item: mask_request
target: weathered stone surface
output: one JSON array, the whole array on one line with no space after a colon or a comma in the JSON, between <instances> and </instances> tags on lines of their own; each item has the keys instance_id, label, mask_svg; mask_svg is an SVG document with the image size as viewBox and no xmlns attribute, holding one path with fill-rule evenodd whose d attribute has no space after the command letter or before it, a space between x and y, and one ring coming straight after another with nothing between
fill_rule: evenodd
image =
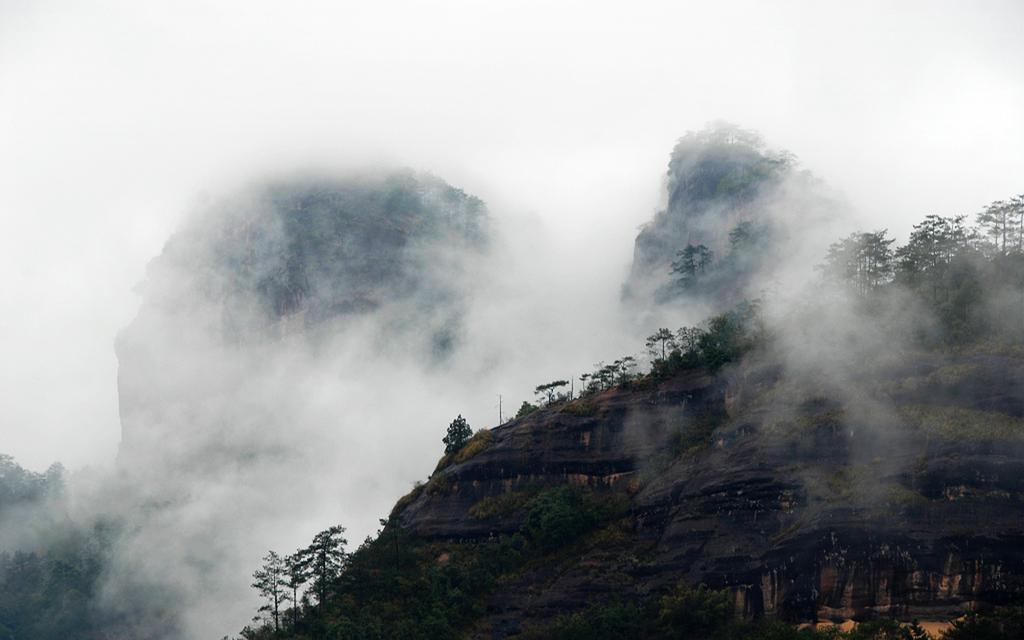
<instances>
[{"instance_id":1,"label":"weathered stone surface","mask_svg":"<svg viewBox=\"0 0 1024 640\"><path fill-rule=\"evenodd\" d=\"M748 363L720 377L694 370L659 383L608 391L585 400L554 406L493 430L493 444L467 461L439 470L426 488L400 511L415 535L434 540L476 542L519 527L522 511L489 518L475 518L469 510L482 499L568 483L628 497L630 508L625 535L597 537L557 560L528 568L493 597L479 637L499 637L603 597L627 598L659 593L681 580L731 588L746 615L775 617L795 622L893 615L903 618L945 619L967 609L1024 601L1024 364L1013 356L917 356L871 381L872 402L886 411L865 414L850 399L791 396L780 391L788 383L780 368ZM709 416L720 416L706 444L671 458L672 442L708 425Z\"/></svg>"}]
</instances>

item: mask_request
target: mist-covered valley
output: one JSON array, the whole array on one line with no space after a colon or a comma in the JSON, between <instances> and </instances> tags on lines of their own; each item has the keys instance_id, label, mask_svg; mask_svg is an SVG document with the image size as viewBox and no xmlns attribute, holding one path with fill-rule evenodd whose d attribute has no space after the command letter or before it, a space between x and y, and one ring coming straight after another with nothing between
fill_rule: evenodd
<instances>
[{"instance_id":1,"label":"mist-covered valley","mask_svg":"<svg viewBox=\"0 0 1024 640\"><path fill-rule=\"evenodd\" d=\"M2 327L4 441L0 443L0 638L806 638L1012 638L1022 633L1024 417L1024 133L1015 4L992 2L985 10L911 3L905 8L738 4L723 7L479 7L461 3L338 8L70 5L0 5L0 92L2 255L8 276Z\"/></svg>"}]
</instances>

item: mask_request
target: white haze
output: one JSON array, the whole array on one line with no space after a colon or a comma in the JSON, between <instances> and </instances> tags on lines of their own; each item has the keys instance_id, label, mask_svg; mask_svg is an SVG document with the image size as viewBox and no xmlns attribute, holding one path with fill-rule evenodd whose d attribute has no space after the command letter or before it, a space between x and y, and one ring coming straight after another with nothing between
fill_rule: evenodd
<instances>
[{"instance_id":1,"label":"white haze","mask_svg":"<svg viewBox=\"0 0 1024 640\"><path fill-rule=\"evenodd\" d=\"M959 214L1020 191L1024 167L1024 41L1019 37L1024 11L1019 2L787 3L492 3L24 2L0 0L0 283L0 408L3 452L36 469L58 459L71 467L112 467L120 436L113 337L136 315L145 266L189 212L263 173L307 167L345 171L352 167L404 165L431 172L489 203L499 240L488 283L474 291L464 348L450 370L432 377L407 359L372 359L341 345L324 357L281 348L255 386L283 379L304 392L279 411L303 427L321 456L309 469L327 468L301 500L286 486L286 463L266 466L277 508L263 503L257 468L222 473L184 513L187 531L151 525L137 543L167 549L148 568L158 575L194 541L210 540L205 557L223 561L214 578L185 567L173 577L185 588L215 585L190 607L192 627L212 636L232 632L248 619L247 575L265 547L288 551L325 524L343 522L357 542L436 461L445 424L459 412L476 428L495 424L498 393L511 413L537 383L581 373L582 367L640 350L643 330L619 317L618 292L629 265L636 230L661 204L662 177L675 139L720 117L761 132L771 146L791 149L806 167L844 193L868 228L887 227L900 237L926 213ZM125 572L144 582L146 572L129 548L120 558ZM365 363L356 376L345 375L354 362Z\"/></svg>"}]
</instances>

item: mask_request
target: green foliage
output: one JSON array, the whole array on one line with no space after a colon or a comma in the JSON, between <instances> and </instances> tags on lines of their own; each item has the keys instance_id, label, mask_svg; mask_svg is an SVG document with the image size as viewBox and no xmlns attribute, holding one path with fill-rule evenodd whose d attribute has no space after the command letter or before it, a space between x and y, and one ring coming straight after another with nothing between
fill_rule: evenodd
<instances>
[{"instance_id":1,"label":"green foliage","mask_svg":"<svg viewBox=\"0 0 1024 640\"><path fill-rule=\"evenodd\" d=\"M487 429L482 429L474 434L466 443L466 444L454 453L453 460L456 463L461 463L466 461L488 448L493 441L493 433Z\"/></svg>"},{"instance_id":2,"label":"green foliage","mask_svg":"<svg viewBox=\"0 0 1024 640\"><path fill-rule=\"evenodd\" d=\"M675 335L670 329L665 328L661 328L646 339L645 344L652 361L665 360L670 353L678 348Z\"/></svg>"},{"instance_id":3,"label":"green foliage","mask_svg":"<svg viewBox=\"0 0 1024 640\"><path fill-rule=\"evenodd\" d=\"M716 123L701 131L690 132L679 141L673 151L669 165L669 185L670 205L683 202L696 203L727 200L739 203L750 200L762 186L779 178L793 165L792 157L787 154L767 151L763 141L758 134L726 123Z\"/></svg>"},{"instance_id":4,"label":"green foliage","mask_svg":"<svg viewBox=\"0 0 1024 640\"><path fill-rule=\"evenodd\" d=\"M402 511L416 499L424 490L426 486L422 481L417 481L410 492L400 498L396 503L392 511L392 514L400 513Z\"/></svg>"},{"instance_id":5,"label":"green foliage","mask_svg":"<svg viewBox=\"0 0 1024 640\"><path fill-rule=\"evenodd\" d=\"M626 638L638 638L648 631L650 624L646 611L634 604L596 603L589 606L584 611L561 615L550 624L543 627L530 630L515 637L523 640L620 640Z\"/></svg>"},{"instance_id":6,"label":"green foliage","mask_svg":"<svg viewBox=\"0 0 1024 640\"><path fill-rule=\"evenodd\" d=\"M598 411L598 405L591 401L585 398L582 398L564 405L563 411L564 411L575 416L583 417L587 417L596 415Z\"/></svg>"},{"instance_id":7,"label":"green foliage","mask_svg":"<svg viewBox=\"0 0 1024 640\"><path fill-rule=\"evenodd\" d=\"M1024 251L1024 193L1006 200L996 201L990 204L981 212L977 214L976 219L979 230L979 234L990 238L991 245L995 250L1004 255L1012 251L1019 252Z\"/></svg>"},{"instance_id":8,"label":"green foliage","mask_svg":"<svg viewBox=\"0 0 1024 640\"><path fill-rule=\"evenodd\" d=\"M906 424L923 432L953 441L974 441L1019 439L1024 437L1024 426L1019 418L998 412L984 411L954 406L904 405L897 408L897 412Z\"/></svg>"},{"instance_id":9,"label":"green foliage","mask_svg":"<svg viewBox=\"0 0 1024 640\"><path fill-rule=\"evenodd\" d=\"M428 495L432 495L439 494L443 495L448 493L452 483L450 476L446 474L439 473L435 473L431 478L427 484L425 490Z\"/></svg>"},{"instance_id":10,"label":"green foliage","mask_svg":"<svg viewBox=\"0 0 1024 640\"><path fill-rule=\"evenodd\" d=\"M766 426L766 433L777 433L790 436L795 436L812 431L820 427L829 427L834 431L842 425L847 412L841 407L833 407L812 413L800 413L793 417L776 419Z\"/></svg>"},{"instance_id":11,"label":"green foliage","mask_svg":"<svg viewBox=\"0 0 1024 640\"><path fill-rule=\"evenodd\" d=\"M637 365L635 358L631 356L626 356L616 360L612 363L607 365L603 362L596 363L594 372L582 375L580 379L583 385L581 395L597 393L617 386L626 384L636 379L635 369Z\"/></svg>"},{"instance_id":12,"label":"green foliage","mask_svg":"<svg viewBox=\"0 0 1024 640\"><path fill-rule=\"evenodd\" d=\"M894 256L890 246L895 240L886 238L887 229L870 233L861 232L852 234L846 238L832 244L829 248L825 263L821 268L830 278L851 282L860 293L865 294L891 281L894 271Z\"/></svg>"},{"instance_id":13,"label":"green foliage","mask_svg":"<svg viewBox=\"0 0 1024 640\"><path fill-rule=\"evenodd\" d=\"M304 597L283 619L282 630L276 634L270 625L244 630L243 637L254 640L281 638L301 639L322 637L352 640L395 638L414 640L454 640L461 637L484 612L484 597L508 574L537 559L545 561L603 523L613 522L621 510L600 495L565 487L532 494L511 494L478 504L489 516L505 509L527 509L527 519L519 533L476 545L429 545L412 537L397 519L381 521L382 529L350 555L341 573L332 580L330 595L322 607L312 607ZM546 639L576 640L689 638L695 640L927 640L921 627L885 619L863 622L851 631L800 629L780 621L743 621L736 618L732 591L682 583L671 591L645 598L610 599L593 603L581 611L563 613L544 626L526 630L517 637L523 640ZM956 624L946 640L1007 640L1021 637L1024 609L1012 609L990 614L974 614Z\"/></svg>"},{"instance_id":14,"label":"green foliage","mask_svg":"<svg viewBox=\"0 0 1024 640\"><path fill-rule=\"evenodd\" d=\"M710 270L713 262L713 252L706 246L702 244L696 245L688 244L685 248L677 253L677 260L671 264L671 272L679 277L679 285L684 290L691 290L697 287L700 281Z\"/></svg>"},{"instance_id":15,"label":"green foliage","mask_svg":"<svg viewBox=\"0 0 1024 640\"><path fill-rule=\"evenodd\" d=\"M90 527L75 525L64 510L64 469L57 463L41 474L24 469L9 456L0 454L0 519L4 519L5 533L15 533L22 527L31 534L23 549L17 549L17 536L3 540L8 547L0 551L0 640L49 640L55 638L74 640L92 640L101 638L103 631L118 623L99 612L94 605L100 594L102 577L109 563L110 549L117 531L113 523L99 520Z\"/></svg>"},{"instance_id":16,"label":"green foliage","mask_svg":"<svg viewBox=\"0 0 1024 640\"><path fill-rule=\"evenodd\" d=\"M530 403L527 401L523 401L515 416L516 420L522 418L538 410L539 407Z\"/></svg>"},{"instance_id":17,"label":"green foliage","mask_svg":"<svg viewBox=\"0 0 1024 640\"><path fill-rule=\"evenodd\" d=\"M54 464L43 474L34 473L23 468L15 462L11 456L4 454L0 454L0 509L20 503L35 502L60 494L64 487L64 468L59 464Z\"/></svg>"},{"instance_id":18,"label":"green foliage","mask_svg":"<svg viewBox=\"0 0 1024 640\"><path fill-rule=\"evenodd\" d=\"M272 618L275 631L280 628L280 610L289 597L288 588L288 567L283 559L275 551L269 551L267 555L263 558L264 564L252 574L254 581L251 586L256 589L259 596L265 600L265 605L260 607L259 611L268 613Z\"/></svg>"},{"instance_id":19,"label":"green foliage","mask_svg":"<svg viewBox=\"0 0 1024 640\"><path fill-rule=\"evenodd\" d=\"M728 312L712 317L701 327L684 327L678 330L670 344L671 350L666 359L653 358L651 374L656 377L665 377L685 369L701 367L716 371L729 363L737 360L760 344L763 339L763 330L760 324L757 302L747 302ZM662 335L662 329L655 336Z\"/></svg>"},{"instance_id":20,"label":"green foliage","mask_svg":"<svg viewBox=\"0 0 1024 640\"><path fill-rule=\"evenodd\" d=\"M544 491L531 500L521 531L533 549L541 553L547 553L571 543L595 527L610 516L608 505L599 500L594 496L569 487L560 487Z\"/></svg>"},{"instance_id":21,"label":"green foliage","mask_svg":"<svg viewBox=\"0 0 1024 640\"><path fill-rule=\"evenodd\" d=\"M828 278L830 284L846 282L868 302L878 302L891 291L909 292L937 322L937 327L918 326L918 338L927 346L933 344L960 345L998 338L1019 342L1024 338L1024 325L1012 319L1024 316L1024 195L1007 200L994 202L977 216L977 226L969 227L964 215L948 217L929 215L914 227L907 242L893 250L884 230L872 233L855 233L831 245L824 264L819 267Z\"/></svg>"},{"instance_id":22,"label":"green foliage","mask_svg":"<svg viewBox=\"0 0 1024 640\"><path fill-rule=\"evenodd\" d=\"M736 360L752 347L754 338L750 332L754 309L733 311L712 318L708 321L707 328L698 340L698 347L702 364L713 371L717 370L726 364Z\"/></svg>"},{"instance_id":23,"label":"green foliage","mask_svg":"<svg viewBox=\"0 0 1024 640\"><path fill-rule=\"evenodd\" d=\"M662 597L659 602L659 624L664 628L686 630L695 634L705 634L724 627L734 616L732 595L728 590L713 590L702 584L695 587L681 583L670 593Z\"/></svg>"},{"instance_id":24,"label":"green foliage","mask_svg":"<svg viewBox=\"0 0 1024 640\"><path fill-rule=\"evenodd\" d=\"M713 432L727 420L728 416L724 409L720 407L711 407L693 416L685 426L674 433L669 442L669 451L672 457L675 458L689 452L703 449L710 445Z\"/></svg>"},{"instance_id":25,"label":"green foliage","mask_svg":"<svg viewBox=\"0 0 1024 640\"><path fill-rule=\"evenodd\" d=\"M471 517L481 520L507 516L525 507L534 494L521 491L513 491L483 498L470 507L468 512Z\"/></svg>"},{"instance_id":26,"label":"green foliage","mask_svg":"<svg viewBox=\"0 0 1024 640\"><path fill-rule=\"evenodd\" d=\"M104 637L103 632L112 621L101 616L94 604L100 594L101 578L109 560L112 531L104 524L87 533L76 530L67 531L57 539L52 539L39 551L28 552L0 553L0 638L18 640L50 640L54 638L73 640L92 640Z\"/></svg>"},{"instance_id":27,"label":"green foliage","mask_svg":"<svg viewBox=\"0 0 1024 640\"><path fill-rule=\"evenodd\" d=\"M432 479L428 486L429 492L434 492L439 488L437 482L447 482L447 476L442 476L439 472L453 464L462 463L483 451L490 446L493 441L493 433L487 429L483 429L473 434L468 438L456 449L443 455L437 464L432 475ZM414 490L399 500L399 504L404 508L416 498L418 486ZM453 425L448 428L451 436L453 427L460 430L462 425L456 425L453 421ZM447 445L448 439L447 435L444 440ZM395 511L400 511L397 505Z\"/></svg>"},{"instance_id":28,"label":"green foliage","mask_svg":"<svg viewBox=\"0 0 1024 640\"><path fill-rule=\"evenodd\" d=\"M535 389L535 393L545 404L551 404L558 400L564 399L565 395L560 393L556 390L569 385L569 380L556 380L551 382L539 385Z\"/></svg>"},{"instance_id":29,"label":"green foliage","mask_svg":"<svg viewBox=\"0 0 1024 640\"><path fill-rule=\"evenodd\" d=\"M976 612L969 614L963 619L954 621L952 627L944 633L943 640L1018 640L1024 637L1024 607L1003 608L990 613L980 613Z\"/></svg>"},{"instance_id":30,"label":"green foliage","mask_svg":"<svg viewBox=\"0 0 1024 640\"><path fill-rule=\"evenodd\" d=\"M473 433L467 421L460 414L449 426L446 434L442 441L445 445L445 454L450 454L460 450L469 440Z\"/></svg>"},{"instance_id":31,"label":"green foliage","mask_svg":"<svg viewBox=\"0 0 1024 640\"><path fill-rule=\"evenodd\" d=\"M308 594L295 599L295 606L283 616L282 634L276 636L270 624L244 630L242 636L250 639L326 637L346 639L399 638L414 640L456 639L483 611L483 596L490 591L498 577L520 567L526 562L554 552L622 513L618 502L580 490L561 488L534 494L512 494L476 504L474 517L491 517L510 509L527 509L526 522L518 533L483 544L439 548L413 539L396 518L382 522L382 529L337 566L337 572L325 582L327 589L320 596L315 562L305 561L313 580ZM303 557L316 557L315 551L301 550ZM318 598L315 608L308 600L309 593Z\"/></svg>"},{"instance_id":32,"label":"green foliage","mask_svg":"<svg viewBox=\"0 0 1024 640\"><path fill-rule=\"evenodd\" d=\"M311 579L311 592L316 596L319 608L322 609L333 589L335 583L346 566L348 555L345 551L347 541L344 537L345 527L336 525L317 533L309 546L297 552L294 561L301 571Z\"/></svg>"},{"instance_id":33,"label":"green foliage","mask_svg":"<svg viewBox=\"0 0 1024 640\"><path fill-rule=\"evenodd\" d=\"M844 640L930 640L930 637L925 630L918 625L916 621L908 625L902 624L892 619L880 619L861 623L850 631L839 636Z\"/></svg>"},{"instance_id":34,"label":"green foliage","mask_svg":"<svg viewBox=\"0 0 1024 640\"><path fill-rule=\"evenodd\" d=\"M690 297L707 297L721 301L723 293L740 289L736 284L744 281L768 259L774 248L773 230L770 224L763 221L743 220L729 231L729 250L722 259L716 261L714 252L703 244L688 244L676 254L676 259L671 263L670 274L674 279L671 290L662 290L662 295L669 297L684 295Z\"/></svg>"}]
</instances>

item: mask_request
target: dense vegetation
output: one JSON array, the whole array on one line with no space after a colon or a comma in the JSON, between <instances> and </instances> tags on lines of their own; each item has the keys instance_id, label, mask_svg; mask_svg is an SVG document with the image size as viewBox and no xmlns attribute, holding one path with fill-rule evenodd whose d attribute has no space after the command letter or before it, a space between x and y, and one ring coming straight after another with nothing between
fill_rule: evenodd
<instances>
[{"instance_id":1,"label":"dense vegetation","mask_svg":"<svg viewBox=\"0 0 1024 640\"><path fill-rule=\"evenodd\" d=\"M101 630L108 628L111 620L100 615L95 605L114 530L109 524L98 523L90 530L84 530L71 522L63 511L64 473L58 464L41 474L22 469L10 456L0 455L0 545L0 593L0 640L51 640L55 638L80 639L99 638Z\"/></svg>"},{"instance_id":2,"label":"dense vegetation","mask_svg":"<svg viewBox=\"0 0 1024 640\"><path fill-rule=\"evenodd\" d=\"M727 364L736 361L746 353L764 344L766 336L757 301L745 301L732 310L714 316L697 326L686 326L675 330L660 328L644 341L651 367L645 372L639 371L639 364L635 356L623 356L610 363L598 362L592 372L580 374L578 391L568 380L558 380L538 385L535 389L536 403L523 402L514 418L525 417L539 408L590 396L617 387L625 387L663 378L684 370L701 368L716 372Z\"/></svg>"},{"instance_id":3,"label":"dense vegetation","mask_svg":"<svg viewBox=\"0 0 1024 640\"><path fill-rule=\"evenodd\" d=\"M241 637L251 640L326 638L337 639L441 640L461 637L484 611L484 596L526 568L560 560L581 550L576 545L590 535L602 535L603 527L613 527L623 508L586 492L565 487L543 491L514 506L527 514L519 533L471 545L443 545L416 541L396 522L382 521L383 528L353 553L344 555L343 565L325 588L310 589L297 600L298 606L282 611L280 625L265 619L261 626L245 628ZM864 622L852 630L798 628L780 621L748 621L737 616L731 591L681 584L665 594L631 600L594 602L585 610L562 614L544 626L526 629L516 637L525 640L665 640L682 637L698 640L925 640L929 638L917 623L903 624L887 618ZM1005 609L987 613L975 613L957 621L943 637L947 640L1009 640L1019 638L1024 630L1024 609Z\"/></svg>"},{"instance_id":4,"label":"dense vegetation","mask_svg":"<svg viewBox=\"0 0 1024 640\"><path fill-rule=\"evenodd\" d=\"M382 529L352 553L344 553L344 539L336 539L330 549L341 561L328 572L309 578L310 548L304 549L284 561L279 601L293 603L274 615L273 598L260 586L256 587L269 601L260 611L262 624L242 631L246 639L281 638L314 638L440 640L456 637L483 612L482 596L490 591L499 580L520 568L564 550L588 533L622 515L622 506L583 491L563 487L537 493L517 507L525 513L524 523L518 532L475 545L434 545L411 538L398 520L381 520ZM295 598L286 594L288 584L305 589ZM267 563L256 572L258 577L267 574ZM312 587L303 587L311 579Z\"/></svg>"},{"instance_id":5,"label":"dense vegetation","mask_svg":"<svg viewBox=\"0 0 1024 640\"><path fill-rule=\"evenodd\" d=\"M822 271L830 281L844 284L857 295L866 311L883 308L885 304L918 304L922 311L912 315L918 339L930 344L961 344L982 339L995 340L1020 337L1024 329L1024 199L1023 195L990 204L976 216L976 225L969 225L965 215L946 217L930 215L914 227L907 242L895 248L886 230L854 233L830 246Z\"/></svg>"}]
</instances>

